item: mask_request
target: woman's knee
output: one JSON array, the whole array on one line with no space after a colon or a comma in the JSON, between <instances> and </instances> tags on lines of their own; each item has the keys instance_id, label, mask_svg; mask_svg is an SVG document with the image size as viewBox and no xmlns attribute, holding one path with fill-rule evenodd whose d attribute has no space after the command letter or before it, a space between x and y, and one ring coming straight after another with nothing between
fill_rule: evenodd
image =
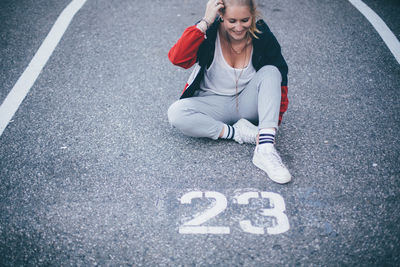
<instances>
[{"instance_id":1,"label":"woman's knee","mask_svg":"<svg viewBox=\"0 0 400 267\"><path fill-rule=\"evenodd\" d=\"M265 65L267 66L263 66L258 72L264 79L271 79L279 81L279 83L281 82L282 78L282 76L279 70L276 66L270 65Z\"/></svg>"},{"instance_id":2,"label":"woman's knee","mask_svg":"<svg viewBox=\"0 0 400 267\"><path fill-rule=\"evenodd\" d=\"M185 115L184 117L185 111L185 106L184 100L178 100L171 105L168 110L168 118L169 122L171 125L179 128L179 125L183 122Z\"/></svg>"}]
</instances>

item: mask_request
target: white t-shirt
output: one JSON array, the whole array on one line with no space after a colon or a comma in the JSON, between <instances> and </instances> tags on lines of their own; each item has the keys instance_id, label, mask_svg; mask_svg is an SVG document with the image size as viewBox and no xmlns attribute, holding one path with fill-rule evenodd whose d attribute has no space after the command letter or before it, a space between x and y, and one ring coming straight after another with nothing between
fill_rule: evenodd
<instances>
[{"instance_id":1,"label":"white t-shirt","mask_svg":"<svg viewBox=\"0 0 400 267\"><path fill-rule=\"evenodd\" d=\"M215 49L213 62L209 68L205 70L205 75L203 79L200 84L200 89L207 91L211 91L216 94L223 95L236 95L236 80L242 70L242 69L233 68L226 62L222 52L219 34L218 32L217 34ZM253 48L250 54L250 60L248 64L244 69L238 81L238 93L242 91L246 86L252 78L256 72L252 64L252 58ZM236 78L235 76L235 72L236 70Z\"/></svg>"}]
</instances>

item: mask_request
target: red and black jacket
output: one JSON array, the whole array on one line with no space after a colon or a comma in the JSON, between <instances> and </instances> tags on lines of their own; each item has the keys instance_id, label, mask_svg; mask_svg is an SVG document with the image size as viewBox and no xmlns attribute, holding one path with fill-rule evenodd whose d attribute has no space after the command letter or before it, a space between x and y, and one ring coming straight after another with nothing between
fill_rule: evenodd
<instances>
[{"instance_id":1,"label":"red and black jacket","mask_svg":"<svg viewBox=\"0 0 400 267\"><path fill-rule=\"evenodd\" d=\"M204 76L205 68L209 68L213 60L215 47L215 43L220 21L216 20L209 28L205 34L194 25L189 27L185 30L180 38L169 51L168 56L170 60L173 64L187 69L196 64L180 98L185 98L193 96L194 92L199 89L200 83ZM287 81L288 67L281 53L281 49L277 40L267 25L263 20L259 20L256 24L261 33L256 34L258 38L252 38L253 48L252 64L256 71L267 65L273 65L277 67L282 75L281 92L281 100L279 120L280 125L284 113L288 107L288 92Z\"/></svg>"}]
</instances>

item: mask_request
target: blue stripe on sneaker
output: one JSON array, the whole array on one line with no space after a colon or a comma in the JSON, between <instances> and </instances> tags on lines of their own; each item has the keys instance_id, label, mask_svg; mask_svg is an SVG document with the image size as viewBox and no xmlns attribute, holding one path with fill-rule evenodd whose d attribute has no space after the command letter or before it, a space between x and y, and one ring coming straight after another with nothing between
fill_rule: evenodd
<instances>
[{"instance_id":1,"label":"blue stripe on sneaker","mask_svg":"<svg viewBox=\"0 0 400 267\"><path fill-rule=\"evenodd\" d=\"M231 139L233 139L235 135L235 130L233 126L232 129L232 135Z\"/></svg>"},{"instance_id":2,"label":"blue stripe on sneaker","mask_svg":"<svg viewBox=\"0 0 400 267\"><path fill-rule=\"evenodd\" d=\"M227 125L228 131L226 138L229 139L231 138L229 138L230 134L230 127L231 126Z\"/></svg>"}]
</instances>

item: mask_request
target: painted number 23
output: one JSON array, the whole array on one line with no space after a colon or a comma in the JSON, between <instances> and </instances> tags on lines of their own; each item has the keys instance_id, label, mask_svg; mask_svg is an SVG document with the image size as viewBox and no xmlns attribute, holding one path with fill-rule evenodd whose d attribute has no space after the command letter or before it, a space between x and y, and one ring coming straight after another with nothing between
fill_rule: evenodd
<instances>
[{"instance_id":1,"label":"painted number 23","mask_svg":"<svg viewBox=\"0 0 400 267\"><path fill-rule=\"evenodd\" d=\"M202 226L202 224L222 213L227 207L227 200L225 196L218 192L209 192L193 191L185 194L181 197L181 204L191 204L192 199L201 198L215 199L215 205L212 207L204 211L191 220L184 223L179 229L180 234L230 234L230 228L225 226ZM258 198L269 199L271 208L261 210L261 215L276 218L276 224L272 227L267 227L267 234L280 234L288 231L290 227L288 219L285 213L285 202L281 195L271 192L246 192L234 197L238 205L248 205L250 199L256 199ZM243 231L254 234L265 234L264 227L253 226L250 220L242 220L238 222Z\"/></svg>"}]
</instances>

